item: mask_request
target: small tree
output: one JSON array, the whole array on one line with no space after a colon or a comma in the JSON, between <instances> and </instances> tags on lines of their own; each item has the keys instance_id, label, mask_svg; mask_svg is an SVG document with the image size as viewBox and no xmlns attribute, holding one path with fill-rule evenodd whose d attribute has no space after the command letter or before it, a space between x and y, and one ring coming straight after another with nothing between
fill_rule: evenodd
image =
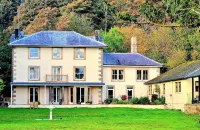
<instances>
[{"instance_id":1,"label":"small tree","mask_svg":"<svg viewBox=\"0 0 200 130\"><path fill-rule=\"evenodd\" d=\"M158 93L158 97L160 97L160 86L159 85L155 85L155 92Z\"/></svg>"},{"instance_id":2,"label":"small tree","mask_svg":"<svg viewBox=\"0 0 200 130\"><path fill-rule=\"evenodd\" d=\"M126 50L122 47L123 45L124 39L125 41L125 37L119 30L119 28L115 27L111 29L110 29L108 33L102 33L102 35L104 39L105 44L109 45L107 46L109 47L104 50L106 52L127 52L127 50Z\"/></svg>"}]
</instances>

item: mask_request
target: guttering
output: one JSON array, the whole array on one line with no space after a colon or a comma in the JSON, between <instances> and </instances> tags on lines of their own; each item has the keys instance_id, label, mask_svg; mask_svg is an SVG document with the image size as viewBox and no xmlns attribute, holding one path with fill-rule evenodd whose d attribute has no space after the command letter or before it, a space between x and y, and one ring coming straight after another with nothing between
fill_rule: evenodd
<instances>
[{"instance_id":1,"label":"guttering","mask_svg":"<svg viewBox=\"0 0 200 130\"><path fill-rule=\"evenodd\" d=\"M121 67L134 68L158 68L159 67L159 68L163 66L159 66L160 65L156 66L142 65L140 66L136 65L138 66L130 65L131 66L125 65L103 65L103 67Z\"/></svg>"}]
</instances>

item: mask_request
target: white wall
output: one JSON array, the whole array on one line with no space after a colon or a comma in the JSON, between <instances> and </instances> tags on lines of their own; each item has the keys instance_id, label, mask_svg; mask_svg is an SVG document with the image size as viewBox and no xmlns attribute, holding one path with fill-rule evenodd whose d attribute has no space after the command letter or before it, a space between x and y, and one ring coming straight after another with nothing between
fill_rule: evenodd
<instances>
[{"instance_id":1,"label":"white wall","mask_svg":"<svg viewBox=\"0 0 200 130\"><path fill-rule=\"evenodd\" d=\"M146 96L147 96L147 86L144 85L144 84L147 80L145 81L137 81L136 77L137 73L137 70L148 70L149 78L148 80L151 80L152 79L158 76L159 76L160 72L160 68L159 67L155 68L137 67L131 67L125 66L119 67L115 66L115 67L108 66L104 66L103 73L103 80L106 85L110 85L114 86L114 94L115 98L119 98L121 94L122 95L127 95L127 86L133 86L134 92L133 96L137 97ZM125 81L118 81L116 82L111 80L112 69L117 69L119 68L124 69L125 74L124 79L125 77Z\"/></svg>"},{"instance_id":2,"label":"white wall","mask_svg":"<svg viewBox=\"0 0 200 130\"><path fill-rule=\"evenodd\" d=\"M63 53L63 58L60 60L56 60L52 59L52 48L40 48L40 59L29 59L28 56L28 48L21 48L17 47L19 48L13 48L13 59L14 64L13 62L14 67L13 68L13 72L14 82L27 82L28 80L28 66L40 66L40 81L33 81L36 82L45 82L46 80L46 74L52 74L52 66L62 66L62 75L68 75L68 80L69 82L73 82L74 71L73 67L76 66L86 66L86 82L101 82L102 74L101 76L102 62L102 58L101 60L102 54L102 49L96 48L86 48L86 60L74 60L74 48L64 48L62 49Z\"/></svg>"}]
</instances>

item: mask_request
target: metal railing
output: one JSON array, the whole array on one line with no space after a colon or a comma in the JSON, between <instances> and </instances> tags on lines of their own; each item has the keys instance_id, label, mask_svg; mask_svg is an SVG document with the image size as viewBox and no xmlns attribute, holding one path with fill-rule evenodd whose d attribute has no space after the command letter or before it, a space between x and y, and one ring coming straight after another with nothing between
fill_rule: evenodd
<instances>
[{"instance_id":1,"label":"metal railing","mask_svg":"<svg viewBox=\"0 0 200 130\"><path fill-rule=\"evenodd\" d=\"M68 82L68 75L46 75L46 82Z\"/></svg>"}]
</instances>

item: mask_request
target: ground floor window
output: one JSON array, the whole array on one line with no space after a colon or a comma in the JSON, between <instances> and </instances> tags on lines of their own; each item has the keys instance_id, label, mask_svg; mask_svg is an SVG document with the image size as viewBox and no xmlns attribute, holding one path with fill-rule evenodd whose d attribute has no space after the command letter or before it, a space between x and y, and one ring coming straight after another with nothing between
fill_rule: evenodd
<instances>
[{"instance_id":1,"label":"ground floor window","mask_svg":"<svg viewBox=\"0 0 200 130\"><path fill-rule=\"evenodd\" d=\"M31 102L38 102L38 88L36 87L32 87L29 89L30 101Z\"/></svg>"},{"instance_id":2,"label":"ground floor window","mask_svg":"<svg viewBox=\"0 0 200 130\"><path fill-rule=\"evenodd\" d=\"M181 92L181 82L175 82L176 90L176 92Z\"/></svg>"},{"instance_id":3,"label":"ground floor window","mask_svg":"<svg viewBox=\"0 0 200 130\"><path fill-rule=\"evenodd\" d=\"M61 98L61 92L60 87L54 87L53 89L53 93L54 101L55 103L59 103Z\"/></svg>"},{"instance_id":4,"label":"ground floor window","mask_svg":"<svg viewBox=\"0 0 200 130\"><path fill-rule=\"evenodd\" d=\"M90 88L88 88L88 101L90 101L90 95L91 91L90 93Z\"/></svg>"},{"instance_id":5,"label":"ground floor window","mask_svg":"<svg viewBox=\"0 0 200 130\"><path fill-rule=\"evenodd\" d=\"M128 100L132 99L133 97L133 87L128 87L127 90Z\"/></svg>"},{"instance_id":6,"label":"ground floor window","mask_svg":"<svg viewBox=\"0 0 200 130\"><path fill-rule=\"evenodd\" d=\"M73 101L73 88L70 88L70 95L69 93L70 97L70 102L72 105Z\"/></svg>"},{"instance_id":7,"label":"ground floor window","mask_svg":"<svg viewBox=\"0 0 200 130\"><path fill-rule=\"evenodd\" d=\"M107 94L108 98L114 98L114 88L112 87L108 87L108 96Z\"/></svg>"},{"instance_id":8,"label":"ground floor window","mask_svg":"<svg viewBox=\"0 0 200 130\"><path fill-rule=\"evenodd\" d=\"M85 88L79 87L77 87L76 90L76 100L77 104L81 104L85 103L85 96L84 98L85 92Z\"/></svg>"},{"instance_id":9,"label":"ground floor window","mask_svg":"<svg viewBox=\"0 0 200 130\"><path fill-rule=\"evenodd\" d=\"M195 92L199 92L199 82L197 80L195 83Z\"/></svg>"}]
</instances>

